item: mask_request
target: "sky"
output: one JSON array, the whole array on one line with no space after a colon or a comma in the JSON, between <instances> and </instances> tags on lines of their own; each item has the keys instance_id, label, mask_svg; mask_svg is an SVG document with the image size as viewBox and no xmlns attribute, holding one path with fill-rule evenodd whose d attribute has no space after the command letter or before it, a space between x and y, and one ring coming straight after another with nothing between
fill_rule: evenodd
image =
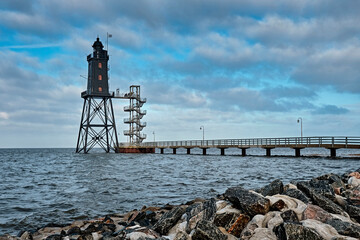
<instances>
[{"instance_id":1,"label":"sky","mask_svg":"<svg viewBox=\"0 0 360 240\"><path fill-rule=\"evenodd\" d=\"M141 96L148 99L143 109L148 111L143 120L148 123L144 131L148 141L194 140L203 138L200 126L204 126L206 139L252 138L265 137L297 137L302 133L297 119L302 118L304 136L360 136L360 1L354 0L296 0L255 0L141 0L133 1L111 0L102 1L94 0L0 0L0 148L11 148L76 147L83 101L80 95L86 88L87 65L86 56L92 52L92 45L98 35L105 46L107 33L113 34L109 40L110 90L128 91L130 85L136 84L141 85ZM122 121L129 115L122 110L128 104L127 100L113 99L119 142L128 141L122 132L129 128Z\"/></svg>"}]
</instances>

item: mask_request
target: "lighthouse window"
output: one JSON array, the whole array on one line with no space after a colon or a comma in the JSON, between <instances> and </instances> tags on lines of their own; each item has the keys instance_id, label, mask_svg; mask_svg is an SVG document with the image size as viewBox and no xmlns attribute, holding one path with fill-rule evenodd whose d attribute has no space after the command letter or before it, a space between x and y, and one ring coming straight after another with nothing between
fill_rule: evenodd
<instances>
[{"instance_id":1,"label":"lighthouse window","mask_svg":"<svg viewBox=\"0 0 360 240\"><path fill-rule=\"evenodd\" d=\"M102 68L102 63L100 61L98 64L98 68L102 69L100 68Z\"/></svg>"},{"instance_id":2,"label":"lighthouse window","mask_svg":"<svg viewBox=\"0 0 360 240\"><path fill-rule=\"evenodd\" d=\"M102 75L98 75L98 80L102 80Z\"/></svg>"},{"instance_id":3,"label":"lighthouse window","mask_svg":"<svg viewBox=\"0 0 360 240\"><path fill-rule=\"evenodd\" d=\"M102 87L99 87L98 90L100 92L102 92Z\"/></svg>"}]
</instances>

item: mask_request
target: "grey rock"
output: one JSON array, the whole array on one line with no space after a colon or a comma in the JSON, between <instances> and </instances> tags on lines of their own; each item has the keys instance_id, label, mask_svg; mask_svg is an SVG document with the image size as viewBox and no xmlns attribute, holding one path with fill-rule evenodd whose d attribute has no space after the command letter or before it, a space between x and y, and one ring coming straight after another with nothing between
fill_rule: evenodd
<instances>
[{"instance_id":1,"label":"grey rock","mask_svg":"<svg viewBox=\"0 0 360 240\"><path fill-rule=\"evenodd\" d=\"M185 211L186 215L186 220L189 221L189 219L198 214L203 210L203 203L195 203L187 207Z\"/></svg>"},{"instance_id":2,"label":"grey rock","mask_svg":"<svg viewBox=\"0 0 360 240\"><path fill-rule=\"evenodd\" d=\"M340 187L345 188L345 185L340 176L330 173L332 174L326 174L316 178L318 180L324 180L328 181L328 185L329 184L333 187L342 188Z\"/></svg>"},{"instance_id":3,"label":"grey rock","mask_svg":"<svg viewBox=\"0 0 360 240\"><path fill-rule=\"evenodd\" d=\"M352 223L350 222L346 222L336 218L333 218L326 221L326 223L330 225L336 229L338 233L342 235L349 236L357 238L360 238L360 226Z\"/></svg>"},{"instance_id":4,"label":"grey rock","mask_svg":"<svg viewBox=\"0 0 360 240\"><path fill-rule=\"evenodd\" d=\"M284 222L288 222L299 223L299 220L296 213L292 210L289 210L282 212L280 215L284 221Z\"/></svg>"},{"instance_id":5,"label":"grey rock","mask_svg":"<svg viewBox=\"0 0 360 240\"><path fill-rule=\"evenodd\" d=\"M345 208L347 212L350 216L352 218L358 222L359 224L360 222L360 206L356 206L348 203L345 207Z\"/></svg>"},{"instance_id":6,"label":"grey rock","mask_svg":"<svg viewBox=\"0 0 360 240\"><path fill-rule=\"evenodd\" d=\"M186 210L186 219L187 223L186 228L186 232L189 233L194 229L199 221L204 220L212 222L214 221L216 214L216 201L213 197L212 199L205 201L201 203L196 203L192 206L189 206Z\"/></svg>"},{"instance_id":7,"label":"grey rock","mask_svg":"<svg viewBox=\"0 0 360 240\"><path fill-rule=\"evenodd\" d=\"M208 221L202 220L203 221L199 221L196 226L195 231L192 237L193 240L226 240L227 238L227 236L220 231L217 227L217 226L212 223Z\"/></svg>"},{"instance_id":8,"label":"grey rock","mask_svg":"<svg viewBox=\"0 0 360 240\"><path fill-rule=\"evenodd\" d=\"M331 213L339 214L347 217L349 216L341 207L326 197L320 194L311 187L308 183L304 182L299 182L297 185L298 189L299 189L305 193L306 195L310 197L314 204L318 205L319 206L325 210Z\"/></svg>"},{"instance_id":9,"label":"grey rock","mask_svg":"<svg viewBox=\"0 0 360 240\"><path fill-rule=\"evenodd\" d=\"M203 220L209 221L212 222L214 221L216 214L216 200L213 198L211 198L211 199L204 202L203 205L203 209L204 213Z\"/></svg>"},{"instance_id":10,"label":"grey rock","mask_svg":"<svg viewBox=\"0 0 360 240\"><path fill-rule=\"evenodd\" d=\"M209 199L211 200L207 200L203 202L197 203L194 204L189 206L185 211L187 215L187 221L188 221L193 217L197 215L201 212L203 212L203 220L207 220L212 222L214 220L216 213L216 200L213 198Z\"/></svg>"},{"instance_id":11,"label":"grey rock","mask_svg":"<svg viewBox=\"0 0 360 240\"><path fill-rule=\"evenodd\" d=\"M283 194L297 199L307 204L310 202L310 199L301 191L297 189L287 189Z\"/></svg>"},{"instance_id":12,"label":"grey rock","mask_svg":"<svg viewBox=\"0 0 360 240\"><path fill-rule=\"evenodd\" d=\"M275 180L269 184L261 188L256 190L256 191L264 196L270 196L278 194L282 194L284 190L284 187L282 181L279 179L277 179Z\"/></svg>"},{"instance_id":13,"label":"grey rock","mask_svg":"<svg viewBox=\"0 0 360 240\"><path fill-rule=\"evenodd\" d=\"M300 224L287 222L285 222L273 229L276 235L279 240L324 240L324 238L314 230L306 227Z\"/></svg>"},{"instance_id":14,"label":"grey rock","mask_svg":"<svg viewBox=\"0 0 360 240\"><path fill-rule=\"evenodd\" d=\"M334 200L335 196L335 193L333 187L329 184L329 180L319 180L314 178L309 181L310 186L318 193L332 200Z\"/></svg>"},{"instance_id":15,"label":"grey rock","mask_svg":"<svg viewBox=\"0 0 360 240\"><path fill-rule=\"evenodd\" d=\"M164 213L158 221L153 227L153 231L154 230L162 235L165 235L178 221L181 217L185 211L185 210L183 207L180 206L173 208L171 211Z\"/></svg>"},{"instance_id":16,"label":"grey rock","mask_svg":"<svg viewBox=\"0 0 360 240\"><path fill-rule=\"evenodd\" d=\"M267 199L255 193L249 191L240 187L235 187L227 189L224 195L235 207L241 210L245 213L251 216L254 216L258 214L265 214L269 211L270 205L270 201Z\"/></svg>"}]
</instances>

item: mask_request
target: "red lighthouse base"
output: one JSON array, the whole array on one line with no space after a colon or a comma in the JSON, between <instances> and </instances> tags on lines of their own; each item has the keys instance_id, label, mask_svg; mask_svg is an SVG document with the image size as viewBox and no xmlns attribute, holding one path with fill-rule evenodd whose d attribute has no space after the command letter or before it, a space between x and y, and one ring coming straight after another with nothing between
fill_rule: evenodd
<instances>
[{"instance_id":1,"label":"red lighthouse base","mask_svg":"<svg viewBox=\"0 0 360 240\"><path fill-rule=\"evenodd\" d=\"M117 147L116 149L116 153L155 153L155 148L151 148L137 147Z\"/></svg>"}]
</instances>

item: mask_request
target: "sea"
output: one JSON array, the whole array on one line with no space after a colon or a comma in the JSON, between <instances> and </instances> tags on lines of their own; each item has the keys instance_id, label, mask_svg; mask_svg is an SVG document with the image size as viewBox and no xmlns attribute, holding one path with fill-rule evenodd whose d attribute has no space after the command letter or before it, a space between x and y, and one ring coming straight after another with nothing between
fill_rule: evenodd
<instances>
[{"instance_id":1,"label":"sea","mask_svg":"<svg viewBox=\"0 0 360 240\"><path fill-rule=\"evenodd\" d=\"M302 157L294 157L294 149L272 149L272 157L266 157L264 149L247 149L248 156L241 156L241 149L226 149L226 156L220 156L220 149L208 149L206 156L202 155L201 149L192 149L191 155L187 155L185 149L178 149L175 156L170 149L165 150L165 154L124 154L106 153L94 148L89 154L76 154L74 149L0 149L0 235L7 234L17 235L22 231L36 229L50 223L65 224L77 220L90 219L116 213L125 213L134 209L140 209L144 206L162 206L166 204L181 204L199 197L204 198L211 198L223 193L228 187L241 186L248 189L253 189L261 187L276 179L280 179L286 184L294 181L308 180L314 177L329 173L341 174L358 169L360 165L360 150L337 149L337 158L329 158L330 151L325 149L305 149L301 150Z\"/></svg>"}]
</instances>

